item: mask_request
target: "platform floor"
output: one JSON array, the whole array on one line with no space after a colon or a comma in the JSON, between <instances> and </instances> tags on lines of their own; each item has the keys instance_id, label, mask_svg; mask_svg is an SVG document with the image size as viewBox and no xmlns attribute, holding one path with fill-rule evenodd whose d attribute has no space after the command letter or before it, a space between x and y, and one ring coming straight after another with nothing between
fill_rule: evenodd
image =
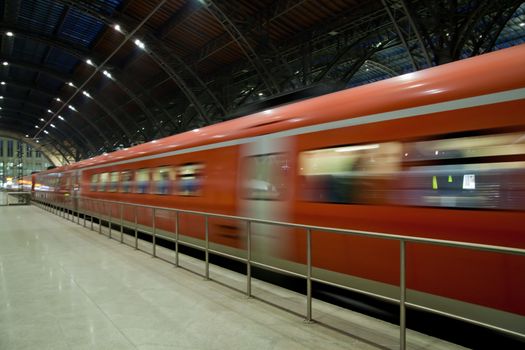
<instances>
[{"instance_id":1,"label":"platform floor","mask_svg":"<svg viewBox=\"0 0 525 350\"><path fill-rule=\"evenodd\" d=\"M194 272L202 273L202 262L188 257L181 257L182 268L175 268L172 264L139 251L34 206L0 207L0 349L112 349L255 349L259 350L274 349L398 349L399 330L396 326L317 301L314 304L314 316L328 324L333 321L344 333L317 323L305 324L301 316L270 304L278 304L295 312L304 312L304 297L256 280L253 284L253 292L258 298L248 298L239 291L213 281L206 281ZM410 330L407 335L407 347L411 349L460 349L461 347ZM210 271L210 278L244 289L244 277L214 266ZM160 247L157 252L168 259L174 254ZM148 250L148 242L141 243L143 250Z\"/></svg>"}]
</instances>

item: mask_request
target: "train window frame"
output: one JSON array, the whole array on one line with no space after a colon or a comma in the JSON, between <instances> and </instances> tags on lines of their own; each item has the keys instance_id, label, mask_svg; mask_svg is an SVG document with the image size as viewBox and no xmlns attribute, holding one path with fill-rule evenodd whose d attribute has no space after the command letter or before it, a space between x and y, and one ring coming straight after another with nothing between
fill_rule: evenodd
<instances>
[{"instance_id":1,"label":"train window frame","mask_svg":"<svg viewBox=\"0 0 525 350\"><path fill-rule=\"evenodd\" d=\"M132 193L133 189L134 180L134 176L135 172L134 171L130 169L125 169L127 170L122 170L119 174L119 192L122 193ZM126 175L131 175L129 176Z\"/></svg>"},{"instance_id":2,"label":"train window frame","mask_svg":"<svg viewBox=\"0 0 525 350\"><path fill-rule=\"evenodd\" d=\"M176 172L175 167L168 165L164 165L152 169L151 176L152 187L151 189L153 194L164 195L169 195L173 193L173 188L177 185L176 178ZM167 173L167 178L165 177Z\"/></svg>"},{"instance_id":3,"label":"train window frame","mask_svg":"<svg viewBox=\"0 0 525 350\"><path fill-rule=\"evenodd\" d=\"M107 190L106 186L107 186L109 178L109 172L103 172L105 173L100 173L98 187L98 191L101 192L106 192Z\"/></svg>"},{"instance_id":4,"label":"train window frame","mask_svg":"<svg viewBox=\"0 0 525 350\"><path fill-rule=\"evenodd\" d=\"M270 153L251 155L243 157L241 163L243 178L241 185L241 198L244 200L269 201L285 201L288 197L288 191L286 187L287 180L281 173L265 169L262 172L258 164L247 164L253 161L261 163L270 161L273 167L279 163L288 161L286 152L274 152ZM260 177L264 172L266 176L262 178ZM252 176L251 172L255 172L256 176ZM289 169L289 165L286 164L287 170ZM280 180L281 184L277 184Z\"/></svg>"},{"instance_id":5,"label":"train window frame","mask_svg":"<svg viewBox=\"0 0 525 350\"><path fill-rule=\"evenodd\" d=\"M299 190L301 194L299 200L303 201L330 204L382 204L388 201L388 196L386 184L391 176L397 176L401 168L403 142L391 140L356 144L332 145L325 147L298 151L298 162Z\"/></svg>"},{"instance_id":6,"label":"train window frame","mask_svg":"<svg viewBox=\"0 0 525 350\"><path fill-rule=\"evenodd\" d=\"M148 194L149 192L150 187L151 183L151 169L149 168L139 168L141 169L136 169L134 173L134 193L139 194ZM145 174L147 175L147 180L142 180L144 173Z\"/></svg>"},{"instance_id":7,"label":"train window frame","mask_svg":"<svg viewBox=\"0 0 525 350\"><path fill-rule=\"evenodd\" d=\"M179 165L175 167L175 171L176 177L175 181L176 189L176 193L178 196L189 197L195 197L202 196L203 189L202 189L204 174L205 167L204 163L200 162L187 162ZM189 186L184 189L182 188L185 186ZM188 181L192 180L192 182Z\"/></svg>"},{"instance_id":8,"label":"train window frame","mask_svg":"<svg viewBox=\"0 0 525 350\"><path fill-rule=\"evenodd\" d=\"M118 190L120 179L119 173L118 171L114 171L109 173L108 186L107 192L117 192Z\"/></svg>"},{"instance_id":9,"label":"train window frame","mask_svg":"<svg viewBox=\"0 0 525 350\"><path fill-rule=\"evenodd\" d=\"M99 175L100 175L99 173L95 173L90 176L90 191L92 192L96 192L98 189Z\"/></svg>"}]
</instances>

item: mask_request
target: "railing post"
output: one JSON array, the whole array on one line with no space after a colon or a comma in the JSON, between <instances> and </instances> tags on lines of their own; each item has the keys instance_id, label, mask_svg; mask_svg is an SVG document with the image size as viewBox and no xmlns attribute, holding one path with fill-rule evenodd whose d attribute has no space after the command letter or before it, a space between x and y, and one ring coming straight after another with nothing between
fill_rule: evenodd
<instances>
[{"instance_id":1,"label":"railing post","mask_svg":"<svg viewBox=\"0 0 525 350\"><path fill-rule=\"evenodd\" d=\"M153 228L152 235L152 241L153 245L152 254L153 257L156 257L156 209L154 208L151 210L153 211L152 216L152 230Z\"/></svg>"},{"instance_id":2,"label":"railing post","mask_svg":"<svg viewBox=\"0 0 525 350\"><path fill-rule=\"evenodd\" d=\"M86 225L86 214L87 210L88 209L84 208L83 217L83 226L85 229Z\"/></svg>"},{"instance_id":3,"label":"railing post","mask_svg":"<svg viewBox=\"0 0 525 350\"><path fill-rule=\"evenodd\" d=\"M137 206L134 206L134 228L135 246L136 251L138 248L138 225L137 210Z\"/></svg>"},{"instance_id":4,"label":"railing post","mask_svg":"<svg viewBox=\"0 0 525 350\"><path fill-rule=\"evenodd\" d=\"M108 225L109 231L108 238L111 239L112 237L112 203L109 203L109 216Z\"/></svg>"},{"instance_id":5,"label":"railing post","mask_svg":"<svg viewBox=\"0 0 525 350\"><path fill-rule=\"evenodd\" d=\"M123 243L123 208L124 206L121 202L120 207L120 243Z\"/></svg>"},{"instance_id":6,"label":"railing post","mask_svg":"<svg viewBox=\"0 0 525 350\"><path fill-rule=\"evenodd\" d=\"M311 241L311 230L309 227L307 230L307 301L307 305L306 322L312 322L312 283L311 279L312 275L312 259L311 254L312 256Z\"/></svg>"},{"instance_id":7,"label":"railing post","mask_svg":"<svg viewBox=\"0 0 525 350\"><path fill-rule=\"evenodd\" d=\"M179 267L179 213L177 210L175 213L175 266L178 267Z\"/></svg>"},{"instance_id":8,"label":"railing post","mask_svg":"<svg viewBox=\"0 0 525 350\"><path fill-rule=\"evenodd\" d=\"M251 288L251 256L252 252L251 247L251 221L248 220L247 223L247 267L246 265L247 271L247 292L246 292L248 297L251 297L252 293Z\"/></svg>"},{"instance_id":9,"label":"railing post","mask_svg":"<svg viewBox=\"0 0 525 350\"><path fill-rule=\"evenodd\" d=\"M205 215L205 279L209 281L209 238L208 221L208 217L209 216Z\"/></svg>"},{"instance_id":10,"label":"railing post","mask_svg":"<svg viewBox=\"0 0 525 350\"><path fill-rule=\"evenodd\" d=\"M405 303L406 299L406 243L404 240L400 240L400 350L405 350L406 346L406 307Z\"/></svg>"}]
</instances>

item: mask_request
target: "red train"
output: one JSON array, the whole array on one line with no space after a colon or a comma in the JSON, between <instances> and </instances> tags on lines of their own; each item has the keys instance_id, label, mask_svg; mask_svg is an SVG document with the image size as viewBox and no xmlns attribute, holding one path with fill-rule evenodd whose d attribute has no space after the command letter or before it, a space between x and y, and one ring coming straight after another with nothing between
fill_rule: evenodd
<instances>
[{"instance_id":1,"label":"red train","mask_svg":"<svg viewBox=\"0 0 525 350\"><path fill-rule=\"evenodd\" d=\"M32 179L36 198L51 198L84 208L89 205L81 198L93 198L325 226L525 248L525 45L516 47L355 88L270 109L244 117L129 148L37 174ZM407 250L407 300L525 334L525 257L408 243ZM399 284L399 247L398 242L313 232L314 276L396 298ZM261 225L254 225L255 258L304 273L306 244L303 233L282 229L272 230ZM210 238L216 248L241 256L246 243L244 225L225 220L211 220ZM195 217L181 216L181 233L187 241L202 243L204 224ZM159 230L168 236L173 231L173 219L163 215L158 222ZM150 225L152 215L146 211L139 214L139 225ZM124 220L133 221L131 211L125 210Z\"/></svg>"}]
</instances>

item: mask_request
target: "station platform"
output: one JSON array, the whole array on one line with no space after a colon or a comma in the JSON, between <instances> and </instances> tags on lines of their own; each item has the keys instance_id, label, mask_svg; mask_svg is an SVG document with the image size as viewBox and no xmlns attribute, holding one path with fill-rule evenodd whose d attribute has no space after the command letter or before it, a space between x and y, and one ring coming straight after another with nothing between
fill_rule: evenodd
<instances>
[{"instance_id":1,"label":"station platform","mask_svg":"<svg viewBox=\"0 0 525 350\"><path fill-rule=\"evenodd\" d=\"M107 228L103 227L103 235L34 206L0 206L0 349L142 349L272 349L399 349L399 330L397 326L315 300L314 311L317 322L306 324L300 313L304 303L304 296L257 280L252 281L253 299L240 292L244 280L243 276L216 266L210 268L210 281L197 274L202 272L202 261L181 254L180 269L162 259L155 258L118 241L108 239ZM462 349L459 346L409 330L407 334L407 349ZM157 256L168 258L174 253L158 246ZM148 242L140 242L146 252ZM338 331L328 325L338 323Z\"/></svg>"}]
</instances>

